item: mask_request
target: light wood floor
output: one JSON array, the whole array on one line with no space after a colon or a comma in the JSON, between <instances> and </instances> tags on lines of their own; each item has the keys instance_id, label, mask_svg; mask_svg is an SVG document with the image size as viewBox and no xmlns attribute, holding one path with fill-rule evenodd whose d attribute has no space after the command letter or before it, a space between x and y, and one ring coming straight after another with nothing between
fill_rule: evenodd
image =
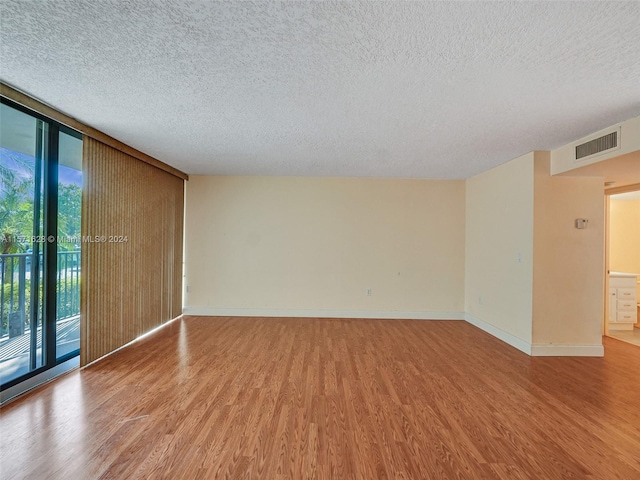
<instances>
[{"instance_id":1,"label":"light wood floor","mask_svg":"<svg viewBox=\"0 0 640 480\"><path fill-rule=\"evenodd\" d=\"M409 479L567 479L640 479L640 348L605 338L606 358L531 358L462 321L207 318L193 317L178 320L153 335L85 369L70 374L2 408L0 419L0 478L93 479L165 478L296 479L310 478Z\"/></svg>"}]
</instances>

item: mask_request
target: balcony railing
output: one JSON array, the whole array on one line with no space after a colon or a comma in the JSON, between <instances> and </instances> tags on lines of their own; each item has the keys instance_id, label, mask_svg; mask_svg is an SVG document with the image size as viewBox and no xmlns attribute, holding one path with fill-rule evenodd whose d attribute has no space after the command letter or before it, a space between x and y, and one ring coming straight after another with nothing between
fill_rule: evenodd
<instances>
[{"instance_id":1,"label":"balcony railing","mask_svg":"<svg viewBox=\"0 0 640 480\"><path fill-rule=\"evenodd\" d=\"M26 253L18 254L0 254L0 277L1 281L0 298L0 338L11 338L22 335L31 329L32 318L40 326L42 318L41 308L34 314L33 305L42 305L42 281L32 282L31 278L41 277L42 269L42 253L38 263L40 271L34 271L33 264L34 254ZM81 275L80 266L81 251L57 252L56 286L57 300L56 322L78 316L80 312L80 279ZM38 291L31 291L34 287Z\"/></svg>"}]
</instances>

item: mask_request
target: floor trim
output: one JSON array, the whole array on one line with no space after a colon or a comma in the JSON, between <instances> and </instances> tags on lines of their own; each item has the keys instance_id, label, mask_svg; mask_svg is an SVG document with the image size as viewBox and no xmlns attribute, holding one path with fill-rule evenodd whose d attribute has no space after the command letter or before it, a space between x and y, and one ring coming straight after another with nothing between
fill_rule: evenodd
<instances>
[{"instance_id":1,"label":"floor trim","mask_svg":"<svg viewBox=\"0 0 640 480\"><path fill-rule=\"evenodd\" d=\"M464 318L467 322L471 324L508 344L509 345L529 355L532 355L532 347L530 343L515 336L469 313L465 313Z\"/></svg>"},{"instance_id":2,"label":"floor trim","mask_svg":"<svg viewBox=\"0 0 640 480\"><path fill-rule=\"evenodd\" d=\"M436 311L426 311L348 310L318 309L274 309L230 308L196 307L184 306L182 315L203 316L230 316L253 317L292 317L315 318L352 318L375 319L408 319L431 320L464 320L464 312Z\"/></svg>"}]
</instances>

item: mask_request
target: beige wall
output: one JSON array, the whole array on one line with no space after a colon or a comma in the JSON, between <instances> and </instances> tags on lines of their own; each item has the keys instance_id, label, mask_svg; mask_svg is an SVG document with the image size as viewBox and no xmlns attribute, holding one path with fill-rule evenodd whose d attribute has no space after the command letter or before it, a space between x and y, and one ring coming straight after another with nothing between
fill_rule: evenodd
<instances>
[{"instance_id":1,"label":"beige wall","mask_svg":"<svg viewBox=\"0 0 640 480\"><path fill-rule=\"evenodd\" d=\"M460 319L464 308L464 271L465 181L331 178L191 176L186 188L186 281L185 312L215 314L237 309L239 314L317 315L337 313L356 316L376 311L387 317L396 311L400 317L442 312L445 317L453 311ZM371 296L366 295L367 287L372 290Z\"/></svg>"},{"instance_id":2,"label":"beige wall","mask_svg":"<svg viewBox=\"0 0 640 480\"><path fill-rule=\"evenodd\" d=\"M603 316L604 248L604 187L602 178L550 176L549 152L535 152L534 223L533 341L535 348L559 345L574 345L597 346L602 344L601 337ZM575 229L575 218L588 218L588 229Z\"/></svg>"},{"instance_id":3,"label":"beige wall","mask_svg":"<svg viewBox=\"0 0 640 480\"><path fill-rule=\"evenodd\" d=\"M513 343L514 338L527 344L531 343L533 257L533 153L529 153L491 170L468 179L466 183L466 216L465 305L472 322L485 322L482 327L499 335L503 332L502 338Z\"/></svg>"},{"instance_id":4,"label":"beige wall","mask_svg":"<svg viewBox=\"0 0 640 480\"><path fill-rule=\"evenodd\" d=\"M601 333L604 295L604 204L603 179L590 177L550 177L550 152L532 152L503 165L469 179L466 186L465 305L467 320L532 355L602 355ZM576 218L587 218L590 226L582 231L574 228Z\"/></svg>"},{"instance_id":5,"label":"beige wall","mask_svg":"<svg viewBox=\"0 0 640 480\"><path fill-rule=\"evenodd\" d=\"M610 270L635 273L640 273L640 199L634 200L616 200L611 197L610 204Z\"/></svg>"},{"instance_id":6,"label":"beige wall","mask_svg":"<svg viewBox=\"0 0 640 480\"><path fill-rule=\"evenodd\" d=\"M640 199L636 200L616 200L611 197L609 214L610 238L609 252L610 270L640 274ZM640 281L637 286L637 298L640 299Z\"/></svg>"}]
</instances>

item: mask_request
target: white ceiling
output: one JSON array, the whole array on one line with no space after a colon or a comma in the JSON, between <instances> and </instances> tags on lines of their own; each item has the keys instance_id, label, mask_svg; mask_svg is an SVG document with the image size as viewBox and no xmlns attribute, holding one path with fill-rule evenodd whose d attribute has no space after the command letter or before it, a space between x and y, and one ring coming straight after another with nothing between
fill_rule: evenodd
<instances>
[{"instance_id":1,"label":"white ceiling","mask_svg":"<svg viewBox=\"0 0 640 480\"><path fill-rule=\"evenodd\" d=\"M535 149L552 149L600 129L640 114L640 2L491 2L230 2L158 0L72 1L58 0L0 1L0 79L114 137L190 174L288 175L465 178Z\"/></svg>"}]
</instances>

